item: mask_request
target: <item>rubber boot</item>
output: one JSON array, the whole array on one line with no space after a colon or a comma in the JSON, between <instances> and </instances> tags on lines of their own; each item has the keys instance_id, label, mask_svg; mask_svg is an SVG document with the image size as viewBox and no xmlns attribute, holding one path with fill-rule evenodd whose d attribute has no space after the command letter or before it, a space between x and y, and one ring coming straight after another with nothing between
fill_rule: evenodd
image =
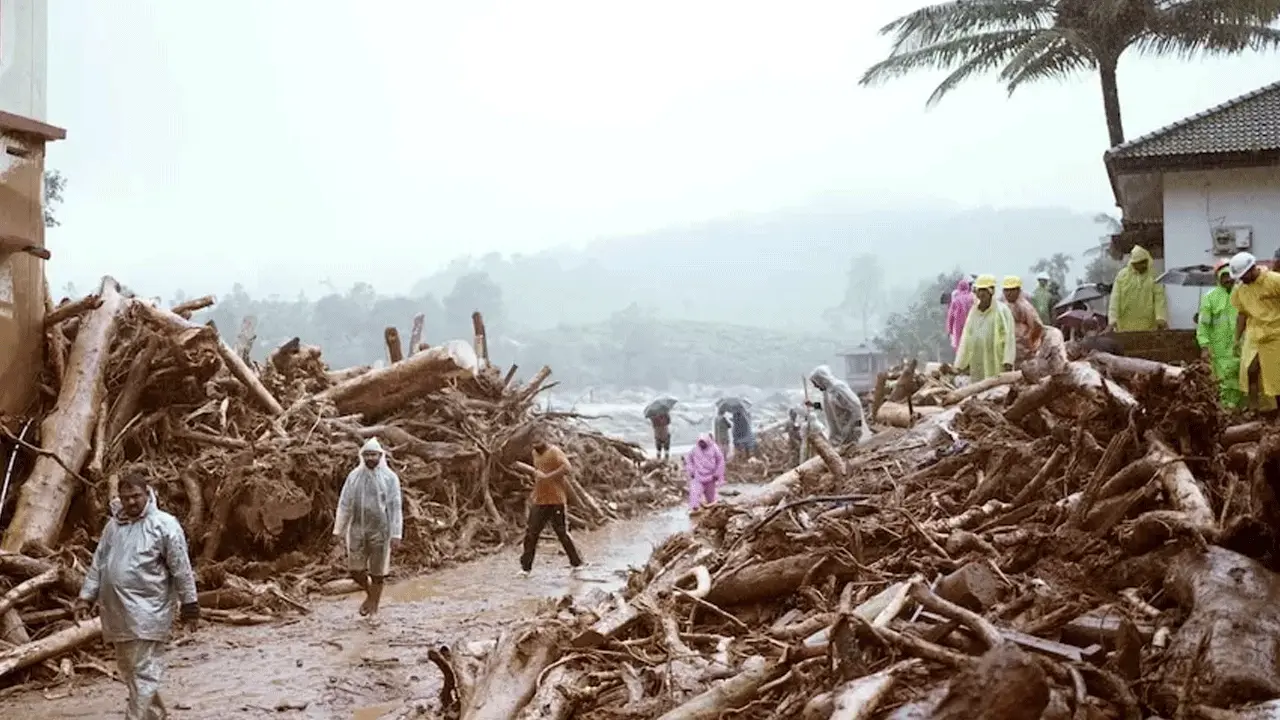
<instances>
[{"instance_id":1,"label":"rubber boot","mask_svg":"<svg viewBox=\"0 0 1280 720\"><path fill-rule=\"evenodd\" d=\"M380 602L384 587L384 581L380 578L376 579L372 579L369 586L369 609L368 616L375 616L379 610Z\"/></svg>"}]
</instances>

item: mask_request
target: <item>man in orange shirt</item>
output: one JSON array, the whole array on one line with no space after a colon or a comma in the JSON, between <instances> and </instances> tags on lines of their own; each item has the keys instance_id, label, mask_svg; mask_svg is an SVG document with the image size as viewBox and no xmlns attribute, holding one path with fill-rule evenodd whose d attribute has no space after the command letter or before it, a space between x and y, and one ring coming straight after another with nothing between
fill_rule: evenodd
<instances>
[{"instance_id":1,"label":"man in orange shirt","mask_svg":"<svg viewBox=\"0 0 1280 720\"><path fill-rule=\"evenodd\" d=\"M549 523L568 557L571 567L575 570L584 565L568 532L565 511L567 500L567 485L566 478L571 469L569 460L561 448L540 439L533 445L533 462L535 470L535 481L531 498L531 505L521 560L521 577L527 577L531 571L540 535L544 527Z\"/></svg>"}]
</instances>

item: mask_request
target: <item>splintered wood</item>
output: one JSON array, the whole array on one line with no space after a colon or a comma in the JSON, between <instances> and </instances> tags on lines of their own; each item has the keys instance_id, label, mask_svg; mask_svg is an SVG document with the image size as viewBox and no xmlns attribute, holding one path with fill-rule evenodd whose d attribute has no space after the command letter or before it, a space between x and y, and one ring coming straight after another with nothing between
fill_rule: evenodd
<instances>
[{"instance_id":1,"label":"splintered wood","mask_svg":"<svg viewBox=\"0 0 1280 720\"><path fill-rule=\"evenodd\" d=\"M305 611L304 595L331 586L344 575L340 564L326 562L338 493L367 438L378 437L402 483L406 531L396 566L423 569L466 560L497 550L520 535L533 476L528 465L535 436L550 433L572 460L570 525L585 528L680 501L682 485L671 466L641 469L646 457L638 446L599 435L570 414L543 415L534 408L538 394L552 385L550 368L539 369L526 383L484 362L483 321L475 317L480 354L466 341L449 341L421 351L395 352L387 367L331 369L324 364L321 350L297 337L270 351L260 366L248 358L254 331L246 325L234 348L191 314L214 303L210 296L168 309L129 294L108 277L94 296L55 308L46 329L50 347L62 349L61 360L46 367L44 386L51 388L38 442L17 440L20 426L0 417L0 437L23 448L8 496L17 499L0 547L0 681L20 669L43 674L49 658L81 649L99 635L95 624L74 625L68 612L123 473L141 471L150 476L160 506L182 522L195 560L201 599L211 604L211 621L252 625L281 613ZM421 342L421 316L415 319L414 342ZM387 332L391 346L399 346L399 332Z\"/></svg>"},{"instance_id":2,"label":"splintered wood","mask_svg":"<svg viewBox=\"0 0 1280 720\"><path fill-rule=\"evenodd\" d=\"M507 687L495 700L513 717L599 718L1054 719L1176 717L1270 717L1267 702L1280 698L1280 613L1275 609L1280 581L1270 568L1280 561L1280 433L1226 428L1206 367L1177 368L1105 357L1060 365L1055 374L1025 379L1008 373L969 389L949 388L940 376L914 376L892 395L887 377L876 416L907 430L880 429L881 435L833 460L824 453L780 474L759 491L697 512L694 530L669 538L631 578L624 594L529 621L465 663L438 661L447 676L471 674L468 687ZM446 698L433 709L443 717L490 717L488 709ZM1250 442L1248 474L1228 472L1223 445ZM537 672L556 679L554 689L522 680Z\"/></svg>"}]
</instances>

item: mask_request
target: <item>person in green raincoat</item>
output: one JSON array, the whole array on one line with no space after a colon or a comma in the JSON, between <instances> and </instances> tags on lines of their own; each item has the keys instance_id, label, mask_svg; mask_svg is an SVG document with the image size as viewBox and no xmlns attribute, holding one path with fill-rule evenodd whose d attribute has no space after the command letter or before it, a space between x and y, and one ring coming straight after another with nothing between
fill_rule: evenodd
<instances>
[{"instance_id":1,"label":"person in green raincoat","mask_svg":"<svg viewBox=\"0 0 1280 720\"><path fill-rule=\"evenodd\" d=\"M981 275L976 279L974 292L977 300L968 315L957 351L955 367L959 373L969 375L972 381L976 382L1012 369L1016 354L1015 327L1014 317L1008 306L994 301L996 278L992 275Z\"/></svg>"},{"instance_id":2,"label":"person in green raincoat","mask_svg":"<svg viewBox=\"0 0 1280 720\"><path fill-rule=\"evenodd\" d=\"M1244 397L1239 384L1240 359L1235 352L1235 335L1238 313L1231 301L1231 292L1234 284L1227 264L1224 260L1214 268L1218 284L1202 298L1199 308L1196 338L1206 361L1210 362L1219 384L1221 402L1224 408L1237 409L1242 408Z\"/></svg>"},{"instance_id":3,"label":"person in green raincoat","mask_svg":"<svg viewBox=\"0 0 1280 720\"><path fill-rule=\"evenodd\" d=\"M1116 332L1141 332L1167 328L1167 304L1164 286L1156 282L1156 275L1151 266L1152 257L1146 249L1136 245L1132 250L1128 264L1117 273L1110 296L1108 316L1109 330Z\"/></svg>"},{"instance_id":4,"label":"person in green raincoat","mask_svg":"<svg viewBox=\"0 0 1280 720\"><path fill-rule=\"evenodd\" d=\"M1031 302L1040 317L1041 321L1044 325L1052 325L1053 318L1052 313L1053 306L1056 302L1054 288L1051 284L1051 278L1045 273L1040 273L1037 277L1037 286L1031 297Z\"/></svg>"}]
</instances>

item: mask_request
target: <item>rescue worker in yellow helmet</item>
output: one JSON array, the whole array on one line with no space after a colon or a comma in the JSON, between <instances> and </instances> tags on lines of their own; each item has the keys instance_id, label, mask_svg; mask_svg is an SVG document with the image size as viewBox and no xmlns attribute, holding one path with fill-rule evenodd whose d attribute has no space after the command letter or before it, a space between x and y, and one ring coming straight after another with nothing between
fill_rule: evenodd
<instances>
[{"instance_id":1,"label":"rescue worker in yellow helmet","mask_svg":"<svg viewBox=\"0 0 1280 720\"><path fill-rule=\"evenodd\" d=\"M967 373L974 382L999 374L1003 371L1012 370L1016 355L1015 322L1011 311L1005 304L995 302L996 278L992 275L981 275L976 279L974 292L977 300L968 315L957 352L955 367L961 373Z\"/></svg>"},{"instance_id":2,"label":"rescue worker in yellow helmet","mask_svg":"<svg viewBox=\"0 0 1280 720\"><path fill-rule=\"evenodd\" d=\"M1038 350L1043 336L1044 328L1038 312L1022 289L1022 283L1020 277L1009 275L1002 280L1003 297L1011 312L1015 323L1016 363L1020 364L1034 356Z\"/></svg>"},{"instance_id":3,"label":"rescue worker in yellow helmet","mask_svg":"<svg viewBox=\"0 0 1280 720\"><path fill-rule=\"evenodd\" d=\"M1134 246L1128 264L1117 273L1109 300L1108 321L1110 330L1117 332L1140 332L1167 328L1167 303L1164 286L1156 282L1156 273L1151 267L1152 256L1143 246Z\"/></svg>"}]
</instances>

